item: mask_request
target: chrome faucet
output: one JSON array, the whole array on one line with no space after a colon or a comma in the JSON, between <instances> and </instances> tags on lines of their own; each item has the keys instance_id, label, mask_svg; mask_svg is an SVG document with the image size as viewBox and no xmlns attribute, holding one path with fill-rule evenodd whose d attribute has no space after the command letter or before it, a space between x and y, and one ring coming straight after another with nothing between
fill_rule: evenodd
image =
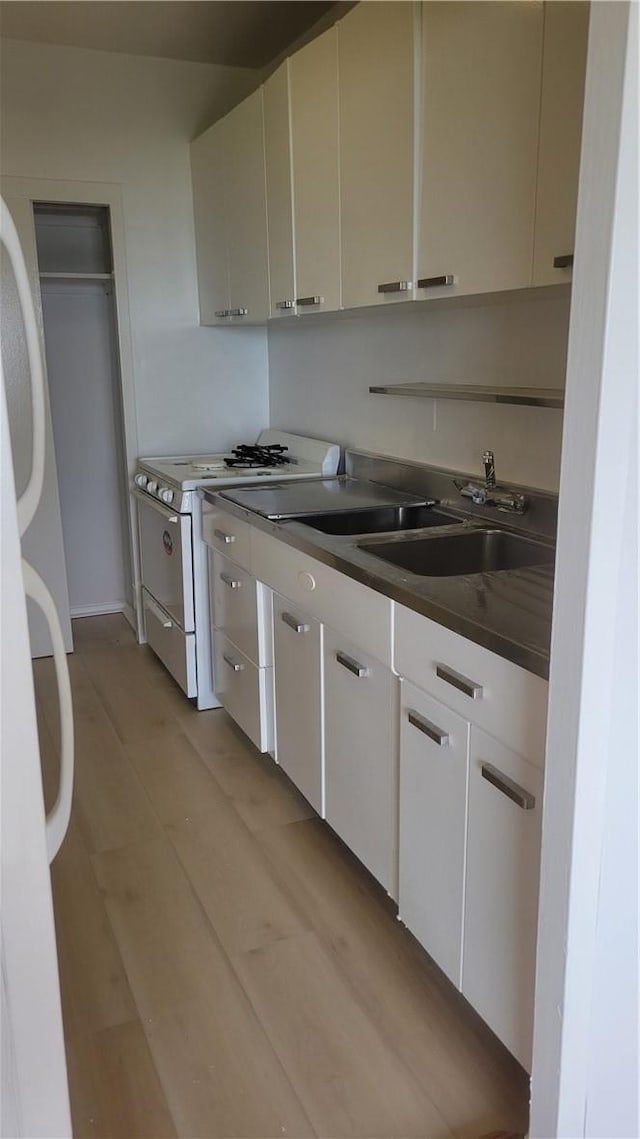
<instances>
[{"instance_id":1,"label":"chrome faucet","mask_svg":"<svg viewBox=\"0 0 640 1139\"><path fill-rule=\"evenodd\" d=\"M498 490L505 490L497 486L495 467L495 459L493 451L487 450L482 455L485 477L484 485L479 485L472 482L461 485L456 481L456 485L460 491L461 496L469 498L477 505L493 507L500 511L523 514L528 506L525 495L508 491L504 493L494 493Z\"/></svg>"}]
</instances>

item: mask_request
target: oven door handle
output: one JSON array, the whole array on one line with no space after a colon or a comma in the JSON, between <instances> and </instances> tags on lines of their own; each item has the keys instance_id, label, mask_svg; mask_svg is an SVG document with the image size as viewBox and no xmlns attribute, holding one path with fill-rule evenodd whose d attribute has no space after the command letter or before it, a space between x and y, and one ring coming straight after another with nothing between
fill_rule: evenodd
<instances>
[{"instance_id":1,"label":"oven door handle","mask_svg":"<svg viewBox=\"0 0 640 1139\"><path fill-rule=\"evenodd\" d=\"M171 511L160 502L143 493L137 489L132 489L132 493L135 498L146 505L151 507L164 516L167 521L172 524L178 524L180 520L180 515Z\"/></svg>"}]
</instances>

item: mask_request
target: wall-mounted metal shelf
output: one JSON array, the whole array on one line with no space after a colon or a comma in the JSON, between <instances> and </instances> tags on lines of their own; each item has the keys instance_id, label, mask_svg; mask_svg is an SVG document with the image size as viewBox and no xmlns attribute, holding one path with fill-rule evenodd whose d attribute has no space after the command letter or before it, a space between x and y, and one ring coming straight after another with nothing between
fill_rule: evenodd
<instances>
[{"instance_id":1,"label":"wall-mounted metal shelf","mask_svg":"<svg viewBox=\"0 0 640 1139\"><path fill-rule=\"evenodd\" d=\"M112 273L92 273L70 272L41 272L39 276L41 280L58 280L81 281L110 281L114 278Z\"/></svg>"},{"instance_id":2,"label":"wall-mounted metal shelf","mask_svg":"<svg viewBox=\"0 0 640 1139\"><path fill-rule=\"evenodd\" d=\"M419 383L369 387L369 393L383 395L455 400L553 408L564 408L564 393L562 389L548 388L510 387L449 384Z\"/></svg>"}]
</instances>

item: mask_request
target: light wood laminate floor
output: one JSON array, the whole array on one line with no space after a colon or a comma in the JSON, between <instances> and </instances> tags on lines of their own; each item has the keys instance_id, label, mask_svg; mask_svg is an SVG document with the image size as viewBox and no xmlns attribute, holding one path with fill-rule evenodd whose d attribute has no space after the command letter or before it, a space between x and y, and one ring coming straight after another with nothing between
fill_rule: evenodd
<instances>
[{"instance_id":1,"label":"light wood laminate floor","mask_svg":"<svg viewBox=\"0 0 640 1139\"><path fill-rule=\"evenodd\" d=\"M496 1129L526 1130L528 1082L524 1073L449 985L397 919L390 900L269 759L259 755L221 710L199 713L189 703L147 647L138 647L125 619L118 615L74 621L75 653L69 658L75 706L76 778L71 827L52 869L53 889L74 1135L124 1139L267 1137L476 1137ZM45 792L50 804L57 779L57 701L51 660L34 661Z\"/></svg>"}]
</instances>

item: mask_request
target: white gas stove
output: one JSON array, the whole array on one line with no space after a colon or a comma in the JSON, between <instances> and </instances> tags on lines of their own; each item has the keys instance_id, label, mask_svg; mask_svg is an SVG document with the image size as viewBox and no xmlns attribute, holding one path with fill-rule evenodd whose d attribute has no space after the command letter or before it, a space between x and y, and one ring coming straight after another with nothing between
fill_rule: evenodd
<instances>
[{"instance_id":1,"label":"white gas stove","mask_svg":"<svg viewBox=\"0 0 640 1139\"><path fill-rule=\"evenodd\" d=\"M207 553L202 537L200 488L222 488L336 476L341 458L339 445L274 430L264 430L255 444L242 445L225 454L139 458L132 491L137 500L141 576L139 600L144 619L143 640L147 641L186 693L202 709L218 706L211 660Z\"/></svg>"}]
</instances>

